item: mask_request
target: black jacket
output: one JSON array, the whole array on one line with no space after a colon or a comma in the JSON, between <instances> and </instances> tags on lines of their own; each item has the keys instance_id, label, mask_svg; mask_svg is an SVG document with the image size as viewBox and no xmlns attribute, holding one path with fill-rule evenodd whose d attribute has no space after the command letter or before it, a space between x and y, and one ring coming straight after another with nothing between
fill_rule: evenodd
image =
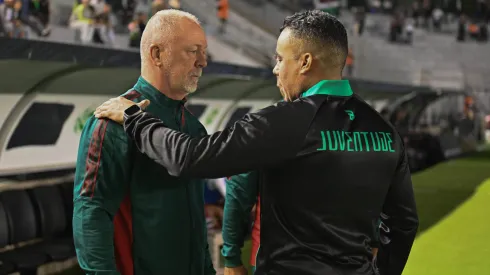
<instances>
[{"instance_id":1,"label":"black jacket","mask_svg":"<svg viewBox=\"0 0 490 275\"><path fill-rule=\"evenodd\" d=\"M351 91L347 81L322 81L293 102L282 102L245 116L232 127L202 138L194 138L166 127L162 121L147 113L132 116L125 121L125 130L135 141L139 150L167 168L171 175L208 178L228 176L259 169L261 177L260 191L261 197L261 247L258 254L256 274L278 275L343 274L376 274L372 261L371 247L376 239L377 224L381 211L390 217L391 241L388 255L383 256L385 266L381 267L385 274L397 275L402 273L417 231L418 223L410 173L403 142L393 126L387 122L371 107Z\"/></svg>"}]
</instances>

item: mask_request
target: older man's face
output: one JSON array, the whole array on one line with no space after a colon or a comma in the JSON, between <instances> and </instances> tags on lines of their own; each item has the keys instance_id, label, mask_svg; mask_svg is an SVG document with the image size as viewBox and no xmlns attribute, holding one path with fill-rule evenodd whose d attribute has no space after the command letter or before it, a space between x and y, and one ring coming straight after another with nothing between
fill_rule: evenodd
<instances>
[{"instance_id":1,"label":"older man's face","mask_svg":"<svg viewBox=\"0 0 490 275\"><path fill-rule=\"evenodd\" d=\"M202 28L194 22L188 19L183 19L179 25L179 29L170 43L169 48L165 56L167 69L167 77L171 90L182 91L186 93L192 93L196 91L198 85L198 81L202 73L203 68L207 66L207 43L206 36Z\"/></svg>"}]
</instances>

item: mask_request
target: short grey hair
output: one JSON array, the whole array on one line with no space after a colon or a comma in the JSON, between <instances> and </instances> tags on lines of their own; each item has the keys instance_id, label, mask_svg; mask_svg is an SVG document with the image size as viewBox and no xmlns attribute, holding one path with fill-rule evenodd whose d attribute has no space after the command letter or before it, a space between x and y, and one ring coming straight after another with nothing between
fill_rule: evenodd
<instances>
[{"instance_id":1,"label":"short grey hair","mask_svg":"<svg viewBox=\"0 0 490 275\"><path fill-rule=\"evenodd\" d=\"M187 12L171 9L165 9L167 10L162 10L156 13L151 17L147 23L144 31L141 37L140 52L141 59L141 63L142 67L147 63L150 57L150 48L151 44L161 44L165 42L175 31L177 26L181 19L186 18L195 22L196 24L201 25L197 17Z\"/></svg>"}]
</instances>

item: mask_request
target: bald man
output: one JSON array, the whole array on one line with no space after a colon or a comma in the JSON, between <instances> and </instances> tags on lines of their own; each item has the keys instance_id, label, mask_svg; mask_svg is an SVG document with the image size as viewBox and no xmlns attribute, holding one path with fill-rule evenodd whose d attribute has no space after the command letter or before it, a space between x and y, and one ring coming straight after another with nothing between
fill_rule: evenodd
<instances>
[{"instance_id":1,"label":"bald man","mask_svg":"<svg viewBox=\"0 0 490 275\"><path fill-rule=\"evenodd\" d=\"M73 228L76 250L79 263L86 274L159 275L201 275L215 274L208 252L206 224L204 214L204 185L198 180L170 176L166 169L139 152L135 146L128 138L121 126L108 120L91 117L86 123L81 137L75 178ZM186 96L196 90L203 68L207 65L206 56L207 44L205 34L197 19L191 14L174 10L165 10L157 13L149 20L141 40L141 57L142 63L141 76L133 87L122 96L145 108L149 100L153 103L146 109L164 121L173 128L195 137L206 135L205 129L199 122L184 106Z\"/></svg>"}]
</instances>

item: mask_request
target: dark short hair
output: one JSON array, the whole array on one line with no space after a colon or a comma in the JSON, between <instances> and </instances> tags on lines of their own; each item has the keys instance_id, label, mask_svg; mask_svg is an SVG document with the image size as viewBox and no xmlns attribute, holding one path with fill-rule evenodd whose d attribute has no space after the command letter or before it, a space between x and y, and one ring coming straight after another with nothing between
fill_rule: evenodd
<instances>
[{"instance_id":1,"label":"dark short hair","mask_svg":"<svg viewBox=\"0 0 490 275\"><path fill-rule=\"evenodd\" d=\"M298 12L285 18L283 25L280 30L281 32L285 29L291 30L294 36L306 42L310 45L314 45L323 52L322 56L329 65L340 65L343 69L348 52L348 39L346 30L342 23L338 19L326 12L318 10L310 10L306 11Z\"/></svg>"}]
</instances>

